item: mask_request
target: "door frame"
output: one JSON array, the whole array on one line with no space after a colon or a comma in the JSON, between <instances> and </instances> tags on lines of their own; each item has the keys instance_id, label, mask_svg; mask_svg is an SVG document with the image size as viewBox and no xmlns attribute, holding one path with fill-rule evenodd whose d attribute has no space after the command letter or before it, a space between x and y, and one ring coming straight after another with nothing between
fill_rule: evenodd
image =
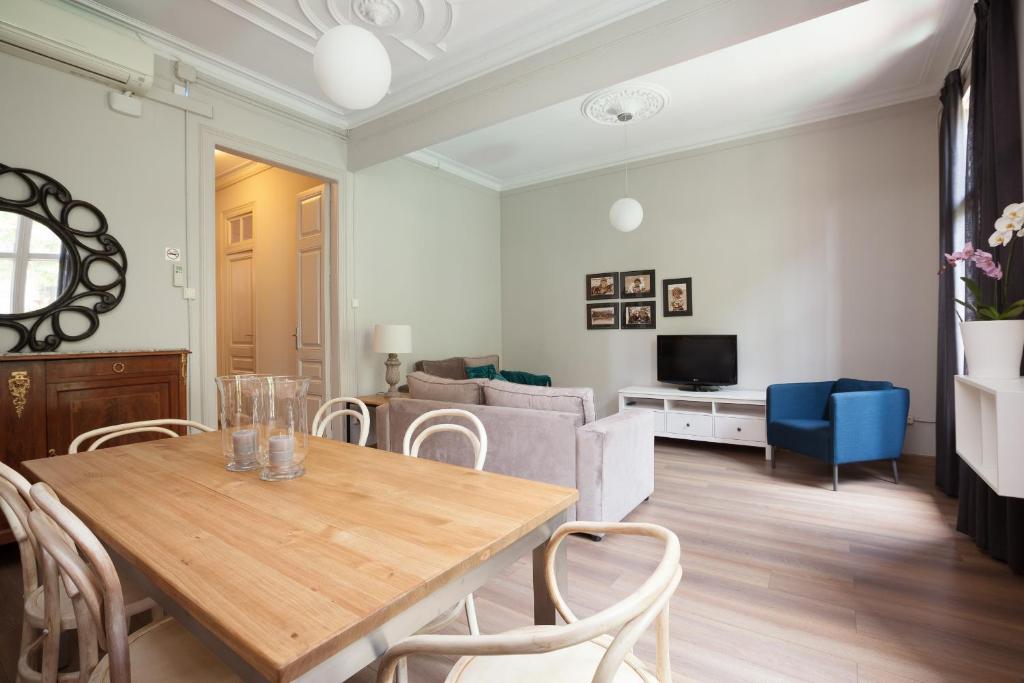
<instances>
[{"instance_id":1,"label":"door frame","mask_svg":"<svg viewBox=\"0 0 1024 683\"><path fill-rule=\"evenodd\" d=\"M189 341L192 357L189 379L189 416L210 425L217 425L217 401L214 380L217 374L217 244L216 179L213 151L218 148L321 180L327 185L331 200L329 234L324 246L328 263L326 295L324 300L326 324L325 393L329 396L351 393L357 374L355 366L355 332L349 303L354 281L353 232L351 174L346 170L210 126L198 124L198 155L186 160L186 178L196 178L198 187L187 193L186 267L188 286L196 290L197 299L189 302Z\"/></svg>"}]
</instances>

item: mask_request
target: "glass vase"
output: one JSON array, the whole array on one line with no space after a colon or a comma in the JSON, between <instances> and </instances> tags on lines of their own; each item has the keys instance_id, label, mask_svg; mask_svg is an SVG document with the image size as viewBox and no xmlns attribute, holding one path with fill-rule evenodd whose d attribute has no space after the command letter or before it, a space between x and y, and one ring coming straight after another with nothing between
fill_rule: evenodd
<instances>
[{"instance_id":1,"label":"glass vase","mask_svg":"<svg viewBox=\"0 0 1024 683\"><path fill-rule=\"evenodd\" d=\"M293 479L305 473L304 464L308 450L308 430L307 395L310 382L309 378L282 376L263 377L261 383L260 440L259 457L261 466L260 479L271 481Z\"/></svg>"},{"instance_id":2,"label":"glass vase","mask_svg":"<svg viewBox=\"0 0 1024 683\"><path fill-rule=\"evenodd\" d=\"M263 399L263 388L260 375L229 375L217 377L219 412L219 427L222 437L222 453L226 463L226 469L232 471L250 471L259 467L260 423L261 403Z\"/></svg>"}]
</instances>

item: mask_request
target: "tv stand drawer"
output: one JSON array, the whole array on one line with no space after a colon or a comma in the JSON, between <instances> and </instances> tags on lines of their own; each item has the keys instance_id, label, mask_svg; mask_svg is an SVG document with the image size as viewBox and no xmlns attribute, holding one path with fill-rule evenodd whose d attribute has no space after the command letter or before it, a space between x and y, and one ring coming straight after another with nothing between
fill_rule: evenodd
<instances>
[{"instance_id":1,"label":"tv stand drawer","mask_svg":"<svg viewBox=\"0 0 1024 683\"><path fill-rule=\"evenodd\" d=\"M712 417L708 415L684 413L670 413L666 414L667 430L670 433L698 437L710 437L714 433Z\"/></svg>"},{"instance_id":2,"label":"tv stand drawer","mask_svg":"<svg viewBox=\"0 0 1024 683\"><path fill-rule=\"evenodd\" d=\"M766 440L766 424L764 419L753 417L736 417L716 416L714 426L714 436L721 439L763 442Z\"/></svg>"}]
</instances>

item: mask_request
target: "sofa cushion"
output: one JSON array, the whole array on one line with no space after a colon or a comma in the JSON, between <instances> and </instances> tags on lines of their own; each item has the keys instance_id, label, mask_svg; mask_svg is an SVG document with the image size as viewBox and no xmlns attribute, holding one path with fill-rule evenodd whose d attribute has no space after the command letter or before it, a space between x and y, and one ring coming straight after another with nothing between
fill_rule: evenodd
<instances>
[{"instance_id":1,"label":"sofa cushion","mask_svg":"<svg viewBox=\"0 0 1024 683\"><path fill-rule=\"evenodd\" d=\"M594 394L592 388L543 387L517 384L501 381L491 381L483 387L485 405L490 405L572 413L580 416L584 424L589 424L595 420Z\"/></svg>"},{"instance_id":2,"label":"sofa cushion","mask_svg":"<svg viewBox=\"0 0 1024 683\"><path fill-rule=\"evenodd\" d=\"M464 361L461 357L454 357L442 360L424 360L419 363L417 369L434 376L456 380L461 380L467 378Z\"/></svg>"},{"instance_id":3,"label":"sofa cushion","mask_svg":"<svg viewBox=\"0 0 1024 683\"><path fill-rule=\"evenodd\" d=\"M414 372L407 375L410 398L468 404L483 404L481 390L482 385L488 380L478 379L455 380L428 374L424 372Z\"/></svg>"},{"instance_id":4,"label":"sofa cushion","mask_svg":"<svg viewBox=\"0 0 1024 683\"><path fill-rule=\"evenodd\" d=\"M495 354L493 355L489 355L477 357L467 357L463 358L465 368L476 367L487 365L493 365L496 370L500 371L499 356Z\"/></svg>"},{"instance_id":5,"label":"sofa cushion","mask_svg":"<svg viewBox=\"0 0 1024 683\"><path fill-rule=\"evenodd\" d=\"M509 381L505 376L497 371L494 365L489 364L487 365L472 367L466 367L467 378L476 379L481 378L491 380L496 380Z\"/></svg>"},{"instance_id":6,"label":"sofa cushion","mask_svg":"<svg viewBox=\"0 0 1024 683\"><path fill-rule=\"evenodd\" d=\"M777 419L769 423L769 442L775 446L799 452L826 460L832 457L832 429L829 420L811 419L794 419Z\"/></svg>"}]
</instances>

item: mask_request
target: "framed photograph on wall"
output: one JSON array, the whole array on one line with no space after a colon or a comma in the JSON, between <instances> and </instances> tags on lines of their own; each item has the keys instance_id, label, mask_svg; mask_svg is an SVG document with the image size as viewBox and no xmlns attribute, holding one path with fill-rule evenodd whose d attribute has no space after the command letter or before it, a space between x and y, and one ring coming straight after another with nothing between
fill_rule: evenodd
<instances>
[{"instance_id":1,"label":"framed photograph on wall","mask_svg":"<svg viewBox=\"0 0 1024 683\"><path fill-rule=\"evenodd\" d=\"M601 303L587 304L587 330L604 329L619 329L618 302L610 302L608 303Z\"/></svg>"},{"instance_id":2,"label":"framed photograph on wall","mask_svg":"<svg viewBox=\"0 0 1024 683\"><path fill-rule=\"evenodd\" d=\"M608 272L606 273L590 274L586 275L586 300L618 299L618 272Z\"/></svg>"},{"instance_id":3,"label":"framed photograph on wall","mask_svg":"<svg viewBox=\"0 0 1024 683\"><path fill-rule=\"evenodd\" d=\"M665 317L680 316L692 316L692 277L685 278L667 279L663 280L663 313Z\"/></svg>"},{"instance_id":4,"label":"framed photograph on wall","mask_svg":"<svg viewBox=\"0 0 1024 683\"><path fill-rule=\"evenodd\" d=\"M656 301L650 300L648 301L626 302L621 302L622 312L622 329L656 329Z\"/></svg>"},{"instance_id":5,"label":"framed photograph on wall","mask_svg":"<svg viewBox=\"0 0 1024 683\"><path fill-rule=\"evenodd\" d=\"M620 278L621 298L650 298L655 296L654 286L655 284L655 271L653 270L643 270L622 272Z\"/></svg>"}]
</instances>

